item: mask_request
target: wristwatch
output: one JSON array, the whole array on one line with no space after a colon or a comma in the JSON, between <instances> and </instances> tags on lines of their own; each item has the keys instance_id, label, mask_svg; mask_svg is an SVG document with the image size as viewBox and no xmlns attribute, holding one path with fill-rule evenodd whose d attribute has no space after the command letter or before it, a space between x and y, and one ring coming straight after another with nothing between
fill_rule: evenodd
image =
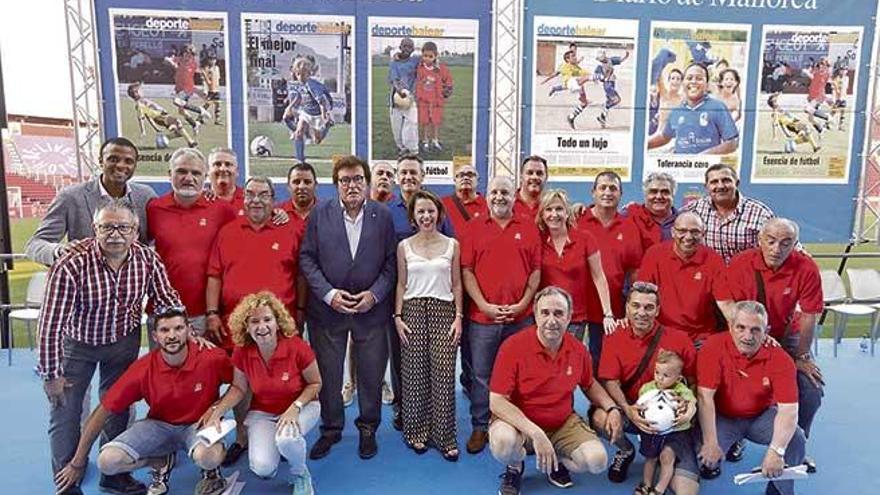
<instances>
[{"instance_id":1,"label":"wristwatch","mask_svg":"<svg viewBox=\"0 0 880 495\"><path fill-rule=\"evenodd\" d=\"M785 453L786 453L786 449L782 447L777 447L769 444L768 448L775 453L781 458L784 457Z\"/></svg>"},{"instance_id":2,"label":"wristwatch","mask_svg":"<svg viewBox=\"0 0 880 495\"><path fill-rule=\"evenodd\" d=\"M605 409L605 413L610 414L612 411L617 410L622 416L623 414L623 409L619 406L615 404Z\"/></svg>"},{"instance_id":3,"label":"wristwatch","mask_svg":"<svg viewBox=\"0 0 880 495\"><path fill-rule=\"evenodd\" d=\"M295 400L293 403L293 405L297 407L299 411L302 411L304 404L299 400Z\"/></svg>"}]
</instances>

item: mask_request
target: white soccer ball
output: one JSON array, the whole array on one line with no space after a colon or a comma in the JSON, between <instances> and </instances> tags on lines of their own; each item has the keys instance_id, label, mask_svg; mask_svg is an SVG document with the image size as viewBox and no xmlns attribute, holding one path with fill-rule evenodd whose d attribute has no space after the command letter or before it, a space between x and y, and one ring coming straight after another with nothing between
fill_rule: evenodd
<instances>
[{"instance_id":1,"label":"white soccer ball","mask_svg":"<svg viewBox=\"0 0 880 495\"><path fill-rule=\"evenodd\" d=\"M676 402L673 394L663 390L652 390L639 397L636 405L645 406L644 411L642 415L648 422L652 423L658 434L663 434L667 433L673 428L673 424L675 420L675 408Z\"/></svg>"},{"instance_id":2,"label":"white soccer ball","mask_svg":"<svg viewBox=\"0 0 880 495\"><path fill-rule=\"evenodd\" d=\"M274 144L268 136L262 135L258 135L250 142L250 149L251 155L261 157L269 157L273 155L274 151Z\"/></svg>"},{"instance_id":3,"label":"white soccer ball","mask_svg":"<svg viewBox=\"0 0 880 495\"><path fill-rule=\"evenodd\" d=\"M393 95L393 103L395 107L401 110L408 110L412 106L413 102L412 96L409 92L404 90L399 92L395 91Z\"/></svg>"},{"instance_id":4,"label":"white soccer ball","mask_svg":"<svg viewBox=\"0 0 880 495\"><path fill-rule=\"evenodd\" d=\"M161 149L169 148L170 140L166 135L161 133L156 134L155 142L156 148Z\"/></svg>"}]
</instances>

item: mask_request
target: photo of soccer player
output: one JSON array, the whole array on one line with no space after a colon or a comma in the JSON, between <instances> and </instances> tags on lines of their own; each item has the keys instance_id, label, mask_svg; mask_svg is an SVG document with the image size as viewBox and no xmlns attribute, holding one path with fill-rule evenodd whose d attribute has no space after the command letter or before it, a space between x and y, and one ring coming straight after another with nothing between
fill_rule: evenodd
<instances>
[{"instance_id":1,"label":"photo of soccer player","mask_svg":"<svg viewBox=\"0 0 880 495\"><path fill-rule=\"evenodd\" d=\"M140 150L137 174L146 179L167 180L167 161L175 148L184 146L197 147L204 153L217 146L229 146L230 132L228 125L228 100L226 21L224 14L202 12L110 9L113 60L118 133L134 140Z\"/></svg>"},{"instance_id":2,"label":"photo of soccer player","mask_svg":"<svg viewBox=\"0 0 880 495\"><path fill-rule=\"evenodd\" d=\"M850 113L855 106L855 96L862 32L859 27L840 27L779 25L764 27L762 43L762 62L761 83L757 101L757 118L751 182L800 184L817 183L848 183L852 136Z\"/></svg>"},{"instance_id":3,"label":"photo of soccer player","mask_svg":"<svg viewBox=\"0 0 880 495\"><path fill-rule=\"evenodd\" d=\"M394 161L402 154L415 153L423 159L427 183L453 183L453 164L474 163L474 145L476 133L475 105L477 85L478 21L467 19L437 19L369 17L369 48L370 57L368 85L370 115L369 124L369 162Z\"/></svg>"},{"instance_id":4,"label":"photo of soccer player","mask_svg":"<svg viewBox=\"0 0 880 495\"><path fill-rule=\"evenodd\" d=\"M743 115L742 88L746 85L750 26L746 25L673 22L651 22L651 65L648 96L649 117L646 130L646 152L643 175L660 171L670 173L677 181L685 183L702 183L705 170L712 165L722 163L738 168L740 164L741 140L743 129Z\"/></svg>"},{"instance_id":5,"label":"photo of soccer player","mask_svg":"<svg viewBox=\"0 0 880 495\"><path fill-rule=\"evenodd\" d=\"M574 18L536 16L535 21L533 68L531 153L547 157L552 181L590 181L602 170L613 170L629 181L631 167L636 38L638 31L638 22L628 20Z\"/></svg>"},{"instance_id":6,"label":"photo of soccer player","mask_svg":"<svg viewBox=\"0 0 880 495\"><path fill-rule=\"evenodd\" d=\"M246 129L248 149L246 166L250 173L279 178L284 177L291 163L306 161L315 167L320 181L330 181L333 157L354 153L354 95L351 86L354 54L353 17L328 15L298 15L242 13L242 28L244 48L242 52L247 112Z\"/></svg>"}]
</instances>

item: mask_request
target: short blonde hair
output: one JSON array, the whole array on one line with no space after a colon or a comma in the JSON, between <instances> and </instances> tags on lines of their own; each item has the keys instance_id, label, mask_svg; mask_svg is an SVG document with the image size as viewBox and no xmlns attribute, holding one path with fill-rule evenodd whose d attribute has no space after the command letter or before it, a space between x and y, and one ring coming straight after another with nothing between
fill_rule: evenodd
<instances>
[{"instance_id":1,"label":"short blonde hair","mask_svg":"<svg viewBox=\"0 0 880 495\"><path fill-rule=\"evenodd\" d=\"M656 364L669 364L676 365L680 372L684 366L684 362L682 358L674 351L661 348L658 352L657 357L655 361Z\"/></svg>"},{"instance_id":2,"label":"short blonde hair","mask_svg":"<svg viewBox=\"0 0 880 495\"><path fill-rule=\"evenodd\" d=\"M572 208L566 192L562 189L550 189L543 193L540 200L538 211L535 221L538 227L542 232L548 230L543 218L543 210L552 203L557 200L562 202L567 215L566 225L570 229L574 228L575 224L575 220Z\"/></svg>"},{"instance_id":3,"label":"short blonde hair","mask_svg":"<svg viewBox=\"0 0 880 495\"><path fill-rule=\"evenodd\" d=\"M261 307L269 307L274 314L280 333L286 337L292 337L298 333L295 322L281 301L272 293L268 291L261 291L244 297L235 308L229 318L228 325L232 339L236 346L243 346L255 343L247 330L247 320L253 314L255 310Z\"/></svg>"}]
</instances>

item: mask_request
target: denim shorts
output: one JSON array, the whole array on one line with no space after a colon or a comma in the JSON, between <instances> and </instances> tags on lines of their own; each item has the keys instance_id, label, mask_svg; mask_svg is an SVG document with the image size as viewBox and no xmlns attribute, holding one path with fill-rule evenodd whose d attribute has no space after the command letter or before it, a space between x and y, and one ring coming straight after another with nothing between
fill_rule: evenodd
<instances>
[{"instance_id":1,"label":"denim shorts","mask_svg":"<svg viewBox=\"0 0 880 495\"><path fill-rule=\"evenodd\" d=\"M130 427L111 441L102 446L102 450L109 447L115 447L124 451L136 461L142 459L160 457L179 450L185 450L189 456L195 447L203 442L196 436L197 430L197 424L174 425L161 421L147 418L136 422Z\"/></svg>"}]
</instances>

